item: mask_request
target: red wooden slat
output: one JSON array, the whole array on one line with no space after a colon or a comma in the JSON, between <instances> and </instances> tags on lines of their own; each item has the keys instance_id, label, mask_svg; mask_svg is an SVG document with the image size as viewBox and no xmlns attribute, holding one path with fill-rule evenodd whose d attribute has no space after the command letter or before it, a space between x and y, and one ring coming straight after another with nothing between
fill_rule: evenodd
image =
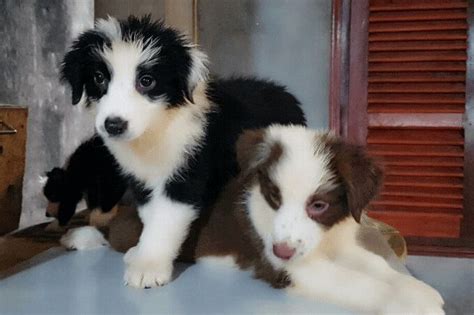
<instances>
[{"instance_id":1,"label":"red wooden slat","mask_svg":"<svg viewBox=\"0 0 474 315\"><path fill-rule=\"evenodd\" d=\"M397 41L395 42L373 42L369 43L369 52L379 52L386 51L390 52L399 51L433 51L456 50L466 50L467 46L466 41L411 41L403 42Z\"/></svg>"},{"instance_id":2,"label":"red wooden slat","mask_svg":"<svg viewBox=\"0 0 474 315\"><path fill-rule=\"evenodd\" d=\"M465 51L457 51L449 50L447 51L414 51L392 52L394 51L386 52L374 52L370 53L368 58L369 62L408 62L429 61L433 62L442 61L467 61L467 56Z\"/></svg>"},{"instance_id":3,"label":"red wooden slat","mask_svg":"<svg viewBox=\"0 0 474 315\"><path fill-rule=\"evenodd\" d=\"M463 148L458 146L448 146L418 145L408 146L410 145L373 145L369 144L368 147L370 154L388 156L411 156L442 157L463 157Z\"/></svg>"},{"instance_id":4,"label":"red wooden slat","mask_svg":"<svg viewBox=\"0 0 474 315\"><path fill-rule=\"evenodd\" d=\"M377 83L370 83L368 89L369 93L429 93L433 94L444 93L465 93L465 85L461 83Z\"/></svg>"},{"instance_id":5,"label":"red wooden slat","mask_svg":"<svg viewBox=\"0 0 474 315\"><path fill-rule=\"evenodd\" d=\"M451 209L455 209L459 210L462 209L462 204L463 200L461 199L450 198L434 196L416 196L398 195L385 194L379 196L376 200L372 202L372 205L377 206L383 205L392 206L397 206L427 208L434 207L432 208ZM451 210L446 210L449 212Z\"/></svg>"},{"instance_id":6,"label":"red wooden slat","mask_svg":"<svg viewBox=\"0 0 474 315\"><path fill-rule=\"evenodd\" d=\"M438 167L430 166L422 167L418 166L414 167L414 166L410 167L406 166L391 166L385 168L385 175L410 176L435 176L444 177L449 176L454 177L458 177L463 178L463 168L454 168Z\"/></svg>"},{"instance_id":7,"label":"red wooden slat","mask_svg":"<svg viewBox=\"0 0 474 315\"><path fill-rule=\"evenodd\" d=\"M460 223L462 216L458 214L426 213L394 212L387 212L369 211L369 216L382 221L393 226L401 232L405 236L438 237L458 238L460 234Z\"/></svg>"},{"instance_id":8,"label":"red wooden slat","mask_svg":"<svg viewBox=\"0 0 474 315\"><path fill-rule=\"evenodd\" d=\"M372 113L368 115L368 126L373 129L377 128L381 129L389 127L396 128L418 128L416 127L445 128L458 129L462 128L463 122L463 115L453 113L449 114L431 113L420 114L408 112L406 113Z\"/></svg>"},{"instance_id":9,"label":"red wooden slat","mask_svg":"<svg viewBox=\"0 0 474 315\"><path fill-rule=\"evenodd\" d=\"M398 191L394 189L391 190L387 188L379 194L381 199L388 197L397 197L404 198L409 197L432 198L434 195L437 199L444 200L450 200L454 202L462 202L463 198L462 194L454 194L456 193L451 194L435 192L435 193L431 192L429 193L421 191L421 192L414 189L408 189L405 191Z\"/></svg>"},{"instance_id":10,"label":"red wooden slat","mask_svg":"<svg viewBox=\"0 0 474 315\"><path fill-rule=\"evenodd\" d=\"M417 187L435 187L458 188L463 188L463 182L462 178L450 177L419 177L397 176L387 175L385 178L385 185L399 186L403 185Z\"/></svg>"},{"instance_id":11,"label":"red wooden slat","mask_svg":"<svg viewBox=\"0 0 474 315\"><path fill-rule=\"evenodd\" d=\"M429 166L452 167L462 167L464 164L463 157L444 157L422 156L391 156L377 155L378 159L382 160L384 165L405 166Z\"/></svg>"},{"instance_id":12,"label":"red wooden slat","mask_svg":"<svg viewBox=\"0 0 474 315\"><path fill-rule=\"evenodd\" d=\"M464 93L454 94L414 94L392 93L370 93L368 97L368 103L408 103L412 104L435 103L465 104L465 97Z\"/></svg>"},{"instance_id":13,"label":"red wooden slat","mask_svg":"<svg viewBox=\"0 0 474 315\"><path fill-rule=\"evenodd\" d=\"M465 74L457 72L434 72L412 73L401 73L396 72L392 73L373 73L369 74L368 79L368 83L378 83L401 82L418 82L422 83L427 82L465 82Z\"/></svg>"},{"instance_id":14,"label":"red wooden slat","mask_svg":"<svg viewBox=\"0 0 474 315\"><path fill-rule=\"evenodd\" d=\"M445 208L439 207L433 207L429 204L427 207L412 205L414 206L408 206L396 204L380 205L376 204L372 204L367 208L371 211L385 213L394 213L405 212L409 213L430 214L448 214L462 215L462 210L460 209Z\"/></svg>"},{"instance_id":15,"label":"red wooden slat","mask_svg":"<svg viewBox=\"0 0 474 315\"><path fill-rule=\"evenodd\" d=\"M384 32L402 32L425 31L431 31L440 30L444 31L449 30L466 30L468 26L466 20L452 20L450 21L443 21L439 22L435 21L417 22L400 22L384 23L382 22L370 23L369 28L369 33Z\"/></svg>"},{"instance_id":16,"label":"red wooden slat","mask_svg":"<svg viewBox=\"0 0 474 315\"><path fill-rule=\"evenodd\" d=\"M369 35L369 42L399 41L420 40L424 40L428 41L435 40L467 40L467 32L464 30L452 30L444 31L438 30L440 31L433 31L411 32L389 33L373 33Z\"/></svg>"},{"instance_id":17,"label":"red wooden slat","mask_svg":"<svg viewBox=\"0 0 474 315\"><path fill-rule=\"evenodd\" d=\"M378 72L444 72L460 72L465 73L466 69L466 62L403 62L383 63L369 62L369 73Z\"/></svg>"},{"instance_id":18,"label":"red wooden slat","mask_svg":"<svg viewBox=\"0 0 474 315\"><path fill-rule=\"evenodd\" d=\"M416 10L447 9L467 8L467 4L466 0L401 0L370 0L370 11L373 12L381 11Z\"/></svg>"},{"instance_id":19,"label":"red wooden slat","mask_svg":"<svg viewBox=\"0 0 474 315\"><path fill-rule=\"evenodd\" d=\"M394 128L374 129L370 128L368 133L367 142L369 144L421 144L444 145L463 145L464 141L463 131L461 130L444 129L440 128L424 130L407 128Z\"/></svg>"},{"instance_id":20,"label":"red wooden slat","mask_svg":"<svg viewBox=\"0 0 474 315\"><path fill-rule=\"evenodd\" d=\"M467 13L465 9L448 9L446 10L430 10L428 11L418 10L383 12L372 12L369 17L369 22L382 22L405 21L416 21L433 20L437 21L442 20L466 19Z\"/></svg>"},{"instance_id":21,"label":"red wooden slat","mask_svg":"<svg viewBox=\"0 0 474 315\"><path fill-rule=\"evenodd\" d=\"M451 198L459 200L463 199L462 191L462 187L460 188L450 188L428 187L411 186L405 185L406 186L388 185L384 185L381 195L385 194L400 195L419 195L423 196L426 195L431 196Z\"/></svg>"},{"instance_id":22,"label":"red wooden slat","mask_svg":"<svg viewBox=\"0 0 474 315\"><path fill-rule=\"evenodd\" d=\"M377 103L368 105L368 113L405 113L409 112L414 113L464 113L465 109L464 104L411 104L407 103L403 104L392 104L388 103L382 104L375 104Z\"/></svg>"},{"instance_id":23,"label":"red wooden slat","mask_svg":"<svg viewBox=\"0 0 474 315\"><path fill-rule=\"evenodd\" d=\"M426 200L422 201L414 201L413 198L405 197L398 200L380 200L374 201L370 204L375 208L386 211L403 211L410 210L418 212L426 212L430 213L432 212L459 213L462 208L462 203L458 202L440 202L439 199Z\"/></svg>"}]
</instances>

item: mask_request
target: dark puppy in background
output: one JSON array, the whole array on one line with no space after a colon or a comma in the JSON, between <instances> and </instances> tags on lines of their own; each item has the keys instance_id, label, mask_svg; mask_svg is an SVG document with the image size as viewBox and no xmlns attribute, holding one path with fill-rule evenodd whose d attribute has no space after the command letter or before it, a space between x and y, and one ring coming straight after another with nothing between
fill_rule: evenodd
<instances>
[{"instance_id":1,"label":"dark puppy in background","mask_svg":"<svg viewBox=\"0 0 474 315\"><path fill-rule=\"evenodd\" d=\"M146 17L141 19L131 17L123 22L115 19L99 20L94 28L80 35L64 58L62 76L72 89L72 102L94 108L96 114L95 127L123 170L129 177L139 205L139 214L144 226L138 245L128 251L124 258L126 265L124 280L129 285L142 288L163 285L170 281L175 260L193 222L197 217L206 216L205 210L213 203L228 180L238 172L234 147L238 136L244 129L265 127L273 123L290 124L305 124L305 118L297 100L282 87L271 82L252 78L221 80L208 78L207 56L178 32Z\"/></svg>"},{"instance_id":2,"label":"dark puppy in background","mask_svg":"<svg viewBox=\"0 0 474 315\"><path fill-rule=\"evenodd\" d=\"M44 182L43 192L49 203L48 203L46 215L57 218L60 226L65 226L69 221L76 211L78 203L83 199L85 199L88 209L92 210L91 217L92 221L97 218L102 214L110 213L110 217L116 212L114 208L119 202L123 196L128 186L126 177L122 176L119 167L115 159L104 144L102 139L97 135L94 136L81 144L71 155L63 168L56 167L46 173L45 184ZM100 225L103 223L97 222L90 222L94 225ZM100 219L109 220L108 215Z\"/></svg>"}]
</instances>

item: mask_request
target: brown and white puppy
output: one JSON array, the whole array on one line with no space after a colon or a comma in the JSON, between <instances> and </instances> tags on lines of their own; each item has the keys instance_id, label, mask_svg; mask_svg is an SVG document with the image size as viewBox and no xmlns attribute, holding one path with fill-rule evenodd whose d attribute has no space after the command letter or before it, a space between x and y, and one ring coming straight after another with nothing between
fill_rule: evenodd
<instances>
[{"instance_id":1,"label":"brown and white puppy","mask_svg":"<svg viewBox=\"0 0 474 315\"><path fill-rule=\"evenodd\" d=\"M221 199L215 206L210 217L198 233L194 251L195 259L210 256L231 257L240 268L253 270L255 276L268 282L273 286L315 299L335 303L362 312L389 314L443 314L443 299L437 291L426 284L410 276L395 271L380 254L387 252L388 244L379 243L377 253L367 249L367 230L359 225L362 210L376 194L382 182L382 171L372 159L368 157L362 148L347 144L327 133L320 133L303 127L274 125L266 129L246 132L238 142L237 154L242 171L241 177L228 186Z\"/></svg>"},{"instance_id":2,"label":"brown and white puppy","mask_svg":"<svg viewBox=\"0 0 474 315\"><path fill-rule=\"evenodd\" d=\"M317 300L338 304L359 312L383 314L443 314L443 300L437 291L421 281L392 269L386 260L391 250L381 235L359 225L362 211L376 194L382 182L382 171L372 159L368 157L362 148L347 144L330 134L317 132L303 127L274 125L266 129L244 132L237 144L237 157L241 170L240 176L229 183L206 217L200 217L193 226L190 234L181 251L181 259L186 261L221 258L234 263L241 269L252 270L255 277L264 280L272 286ZM109 235L110 246L124 252L137 243L141 228L137 215L132 212L122 217L118 216L112 223Z\"/></svg>"}]
</instances>

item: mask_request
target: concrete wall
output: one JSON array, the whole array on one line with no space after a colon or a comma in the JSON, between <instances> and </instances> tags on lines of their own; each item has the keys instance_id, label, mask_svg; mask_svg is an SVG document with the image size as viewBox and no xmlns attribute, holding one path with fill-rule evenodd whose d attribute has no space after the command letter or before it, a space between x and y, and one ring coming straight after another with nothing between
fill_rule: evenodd
<instances>
[{"instance_id":1,"label":"concrete wall","mask_svg":"<svg viewBox=\"0 0 474 315\"><path fill-rule=\"evenodd\" d=\"M244 74L257 75L270 78L285 84L302 102L311 127L324 128L328 126L328 106L331 18L331 0L199 0L198 5L199 43L209 55L211 62L211 70L220 75Z\"/></svg>"},{"instance_id":2,"label":"concrete wall","mask_svg":"<svg viewBox=\"0 0 474 315\"><path fill-rule=\"evenodd\" d=\"M193 37L193 25L194 21L193 16L193 0L136 0L132 1L128 0L95 0L95 18L107 18L108 15L121 19L125 19L130 15L141 16L151 14L152 18L156 20L159 19L165 20L166 23L180 30L185 33L191 38Z\"/></svg>"},{"instance_id":3,"label":"concrete wall","mask_svg":"<svg viewBox=\"0 0 474 315\"><path fill-rule=\"evenodd\" d=\"M132 14L138 16L146 15L147 14L151 14L153 19L164 19L165 15L165 0L133 0L135 1L127 0L95 0L95 18L105 18L109 15L120 19L124 19Z\"/></svg>"},{"instance_id":4,"label":"concrete wall","mask_svg":"<svg viewBox=\"0 0 474 315\"><path fill-rule=\"evenodd\" d=\"M59 65L69 43L80 31L93 25L93 0L71 0L65 1L43 0L1 0L0 5L0 36L2 43L0 47L0 103L25 105L29 107L26 171L24 179L23 209L21 221L21 226L25 226L45 220L44 211L45 202L37 178L47 170L64 162L66 158L78 145L83 139L91 134L93 126L90 115L83 113L83 109L71 106L70 93L59 83L58 76Z\"/></svg>"}]
</instances>

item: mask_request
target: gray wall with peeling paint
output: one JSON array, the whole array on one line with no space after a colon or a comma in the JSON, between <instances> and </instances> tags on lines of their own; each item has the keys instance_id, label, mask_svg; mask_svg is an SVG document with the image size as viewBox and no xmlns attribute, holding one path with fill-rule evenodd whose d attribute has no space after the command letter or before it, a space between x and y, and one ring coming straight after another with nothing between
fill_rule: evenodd
<instances>
[{"instance_id":1,"label":"gray wall with peeling paint","mask_svg":"<svg viewBox=\"0 0 474 315\"><path fill-rule=\"evenodd\" d=\"M84 138L92 134L93 128L91 116L84 113L83 109L71 106L70 93L59 83L58 74L59 65L68 45L79 32L93 25L94 8L93 0L71 0L65 1L43 0L1 0L0 5L0 36L2 43L0 47L0 103L26 105L29 109L26 170L24 180L23 209L20 226L27 226L45 220L44 211L45 203L37 177L54 166L62 165L67 157Z\"/></svg>"},{"instance_id":2,"label":"gray wall with peeling paint","mask_svg":"<svg viewBox=\"0 0 474 315\"><path fill-rule=\"evenodd\" d=\"M331 18L331 0L198 0L199 43L209 55L213 72L225 76L234 74L255 75L267 77L287 85L303 104L310 126L317 128L326 128L328 124L328 106Z\"/></svg>"}]
</instances>

